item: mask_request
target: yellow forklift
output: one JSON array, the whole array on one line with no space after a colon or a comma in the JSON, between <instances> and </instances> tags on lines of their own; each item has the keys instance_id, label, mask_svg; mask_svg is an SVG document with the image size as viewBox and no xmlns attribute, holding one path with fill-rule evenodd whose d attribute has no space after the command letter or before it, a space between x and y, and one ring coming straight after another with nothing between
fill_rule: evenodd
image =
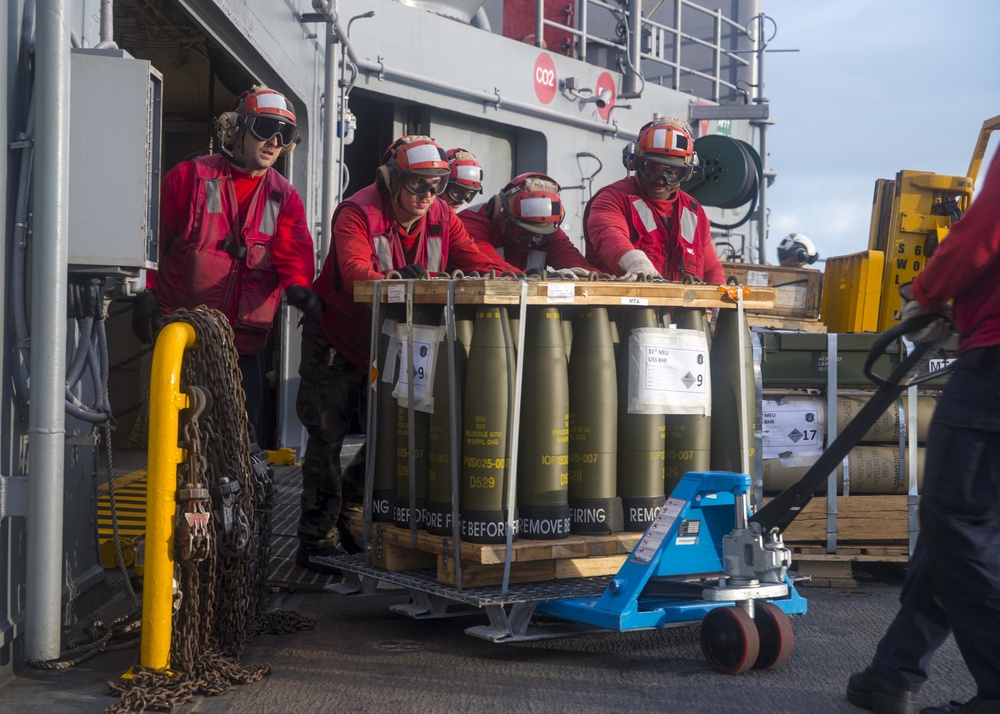
<instances>
[{"instance_id":1,"label":"yellow forklift","mask_svg":"<svg viewBox=\"0 0 1000 714\"><path fill-rule=\"evenodd\" d=\"M991 134L1000 127L1000 115L985 121L981 128L966 176L949 176L926 172L901 170L894 180L878 179L875 184L868 251L828 259L825 271L821 317L829 332L882 332L897 322L900 305L898 286L915 278L953 224L968 208Z\"/></svg>"}]
</instances>

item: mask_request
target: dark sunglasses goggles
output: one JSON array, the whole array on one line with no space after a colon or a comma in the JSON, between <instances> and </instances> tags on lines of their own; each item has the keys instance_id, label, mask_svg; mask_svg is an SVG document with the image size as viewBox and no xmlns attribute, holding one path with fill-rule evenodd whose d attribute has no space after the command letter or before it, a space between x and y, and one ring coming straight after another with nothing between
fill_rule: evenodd
<instances>
[{"instance_id":1,"label":"dark sunglasses goggles","mask_svg":"<svg viewBox=\"0 0 1000 714\"><path fill-rule=\"evenodd\" d=\"M404 173L402 181L403 187L410 193L419 197L423 197L432 194L436 196L442 195L449 186L448 176L440 176L431 178L418 174L408 173Z\"/></svg>"},{"instance_id":2,"label":"dark sunglasses goggles","mask_svg":"<svg viewBox=\"0 0 1000 714\"><path fill-rule=\"evenodd\" d=\"M449 183L447 190L447 194L450 199L458 203L463 203L471 201L477 194L481 192L481 189L474 189L466 188L456 183Z\"/></svg>"},{"instance_id":3,"label":"dark sunglasses goggles","mask_svg":"<svg viewBox=\"0 0 1000 714\"><path fill-rule=\"evenodd\" d=\"M687 165L681 166L664 164L650 159L640 160L638 167L638 173L646 180L652 183L658 182L663 177L666 181L667 185L673 186L681 183L689 178L692 171L692 167Z\"/></svg>"},{"instance_id":4,"label":"dark sunglasses goggles","mask_svg":"<svg viewBox=\"0 0 1000 714\"><path fill-rule=\"evenodd\" d=\"M252 115L247 118L246 126L251 135L257 139L266 142L277 136L279 144L283 147L291 146L298 138L297 126L273 117L258 115Z\"/></svg>"}]
</instances>

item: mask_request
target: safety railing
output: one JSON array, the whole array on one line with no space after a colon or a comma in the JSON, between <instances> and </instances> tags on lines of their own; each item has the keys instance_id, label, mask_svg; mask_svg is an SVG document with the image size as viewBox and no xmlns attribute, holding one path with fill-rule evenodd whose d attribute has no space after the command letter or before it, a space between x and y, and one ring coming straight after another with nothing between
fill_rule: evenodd
<instances>
[{"instance_id":1,"label":"safety railing","mask_svg":"<svg viewBox=\"0 0 1000 714\"><path fill-rule=\"evenodd\" d=\"M735 77L750 69L755 41L742 24L724 15L720 10L703 7L687 0L662 0L646 11L637 25L621 3L601 0L576 0L567 4L567 0L535 0L535 46L544 47L545 28L553 28L573 36L573 57L594 64L601 64L592 57L594 48L605 48L623 53L625 59L639 75L656 76L661 85L664 77L670 76L670 87L679 91L689 90L683 84L686 77L704 80L710 88L705 99L721 102L724 93L743 93ZM564 24L546 17L546 10L558 5L568 20ZM595 29L594 10L605 11ZM665 17L664 5L673 5L668 24ZM615 38L593 33L614 30ZM637 9L645 3L634 1L626 4ZM643 72L642 62L653 68L653 72ZM637 26L640 38L629 37ZM711 53L711 59L705 67L704 54ZM665 70L656 75L656 66Z\"/></svg>"},{"instance_id":2,"label":"safety railing","mask_svg":"<svg viewBox=\"0 0 1000 714\"><path fill-rule=\"evenodd\" d=\"M146 534L140 664L144 669L167 670L170 664L170 650L172 629L174 557L174 528L177 506L177 465L185 461L186 453L177 445L179 412L189 406L188 396L180 391L181 370L184 351L195 346L196 334L193 326L185 322L174 322L165 326L158 335L153 355L150 392Z\"/></svg>"}]
</instances>

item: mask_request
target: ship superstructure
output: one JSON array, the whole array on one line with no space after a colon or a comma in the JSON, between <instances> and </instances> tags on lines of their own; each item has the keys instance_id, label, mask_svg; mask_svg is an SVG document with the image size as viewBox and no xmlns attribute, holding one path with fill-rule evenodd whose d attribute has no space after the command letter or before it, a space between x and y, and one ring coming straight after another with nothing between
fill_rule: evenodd
<instances>
[{"instance_id":1,"label":"ship superstructure","mask_svg":"<svg viewBox=\"0 0 1000 714\"><path fill-rule=\"evenodd\" d=\"M142 447L144 389L149 385L149 360L128 328L128 298L142 288L145 270L155 267L158 184L165 171L195 151L217 148L212 120L255 82L283 91L296 104L302 143L277 166L294 182L305 203L320 262L330 242L330 215L339 200L371 182L379 159L391 139L405 133L428 134L444 147L462 146L475 152L485 169L484 198L496 193L514 174L542 170L560 181L567 214L563 229L581 244L583 208L595 190L625 175L621 150L654 115L689 119L697 136L724 135L747 142L764 158L756 170L765 177L767 110L760 82L764 27L760 0L732 0L719 12L711 2L620 0L441 0L240 0L16 0L8 5L4 59L7 105L3 119L8 145L1 170L7 245L2 258L6 281L0 469L0 682L23 656L46 659L57 655L61 627L93 610L110 592L97 552L96 484L103 479L104 436L116 447ZM304 434L294 414L298 334L286 308L270 355L270 418L262 446L300 448ZM753 262L759 257L766 229L755 216L765 215L764 180L759 201L709 209L723 257ZM740 196L756 195L757 183L737 186ZM93 314L107 304L107 326Z\"/></svg>"}]
</instances>

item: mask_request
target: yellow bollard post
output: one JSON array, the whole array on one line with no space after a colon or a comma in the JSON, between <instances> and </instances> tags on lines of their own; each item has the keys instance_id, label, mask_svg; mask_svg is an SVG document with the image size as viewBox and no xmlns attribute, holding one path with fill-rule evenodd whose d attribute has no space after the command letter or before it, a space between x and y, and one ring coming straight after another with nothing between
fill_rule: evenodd
<instances>
[{"instance_id":1,"label":"yellow bollard post","mask_svg":"<svg viewBox=\"0 0 1000 714\"><path fill-rule=\"evenodd\" d=\"M168 670L172 629L175 520L176 514L177 465L185 459L184 451L177 446L179 411L188 406L188 398L180 392L181 369L184 350L194 346L196 338L195 330L189 323L175 322L164 327L158 335L152 363L149 410L148 473L143 605L140 654L141 667L157 670Z\"/></svg>"}]
</instances>

